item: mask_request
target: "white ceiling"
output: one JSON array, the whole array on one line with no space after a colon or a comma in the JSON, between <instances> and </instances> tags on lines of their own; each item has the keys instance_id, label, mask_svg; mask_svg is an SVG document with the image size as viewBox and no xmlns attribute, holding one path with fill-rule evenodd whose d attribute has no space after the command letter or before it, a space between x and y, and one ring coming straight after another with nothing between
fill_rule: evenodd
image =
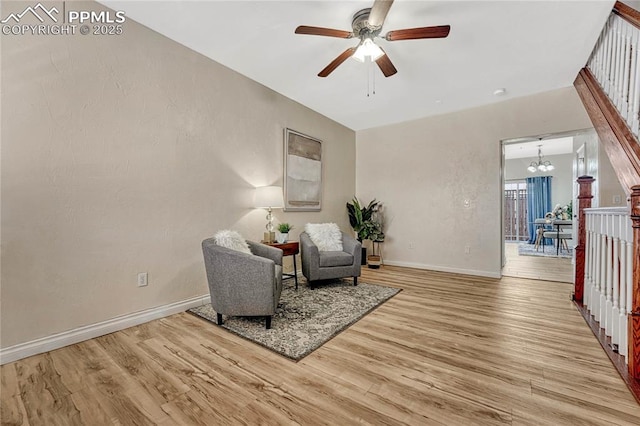
<instances>
[{"instance_id":1,"label":"white ceiling","mask_svg":"<svg viewBox=\"0 0 640 426\"><path fill-rule=\"evenodd\" d=\"M383 34L389 30L449 24L452 29L448 38L388 42L377 38L398 70L397 75L387 78L375 67L375 95L367 96L367 65L348 59L327 78L317 78L317 73L347 48L357 44L357 40L293 34L298 24L350 30L353 13L372 5L374 1L124 1L102 0L103 4L117 10L124 10L128 17L354 130L359 130L487 104L507 99L570 86L585 62L613 5L613 0L587 1L420 1L396 0L385 21ZM506 88L506 94L499 97L492 95L497 88Z\"/></svg>"},{"instance_id":2,"label":"white ceiling","mask_svg":"<svg viewBox=\"0 0 640 426\"><path fill-rule=\"evenodd\" d=\"M573 151L573 137L564 137L560 138L536 140L530 142L505 144L504 149L505 159L511 159L537 157L538 155L538 146L541 146L543 157L566 154L571 154Z\"/></svg>"}]
</instances>

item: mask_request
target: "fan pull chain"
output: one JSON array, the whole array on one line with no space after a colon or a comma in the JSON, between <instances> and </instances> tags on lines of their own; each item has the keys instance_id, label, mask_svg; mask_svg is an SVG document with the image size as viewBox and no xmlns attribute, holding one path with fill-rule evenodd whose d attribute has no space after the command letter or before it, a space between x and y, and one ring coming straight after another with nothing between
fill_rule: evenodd
<instances>
[{"instance_id":1,"label":"fan pull chain","mask_svg":"<svg viewBox=\"0 0 640 426\"><path fill-rule=\"evenodd\" d=\"M366 63L365 67L367 75L367 97L370 97L371 91L374 96L376 94L375 89L375 67L372 66L373 62L370 57L366 57L365 61Z\"/></svg>"},{"instance_id":2,"label":"fan pull chain","mask_svg":"<svg viewBox=\"0 0 640 426\"><path fill-rule=\"evenodd\" d=\"M370 62L371 62L367 56L365 60L366 61L366 65L365 68L367 75L367 97L371 96L370 95Z\"/></svg>"},{"instance_id":3,"label":"fan pull chain","mask_svg":"<svg viewBox=\"0 0 640 426\"><path fill-rule=\"evenodd\" d=\"M373 95L377 94L376 93L375 87L376 87L375 71L375 67L371 66L371 70L373 82ZM371 62L373 62L372 60Z\"/></svg>"}]
</instances>

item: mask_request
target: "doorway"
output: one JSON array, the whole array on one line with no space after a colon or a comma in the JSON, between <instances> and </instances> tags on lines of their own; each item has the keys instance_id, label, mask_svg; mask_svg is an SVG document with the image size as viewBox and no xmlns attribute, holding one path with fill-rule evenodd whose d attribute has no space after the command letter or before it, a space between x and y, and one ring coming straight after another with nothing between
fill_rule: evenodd
<instances>
[{"instance_id":1,"label":"doorway","mask_svg":"<svg viewBox=\"0 0 640 426\"><path fill-rule=\"evenodd\" d=\"M502 141L503 160L502 164L503 202L502 209L503 231L503 275L552 281L573 282L572 250L574 243L570 239L568 248L564 254L552 250L536 247L536 219L543 218L557 206L570 206L574 198L574 173L585 164L584 148L580 149L584 143L584 135L594 133L593 129L579 131L514 139ZM537 182L542 179L546 184L544 202L540 204L539 195L527 193L538 189ZM539 167L541 163L546 167Z\"/></svg>"}]
</instances>

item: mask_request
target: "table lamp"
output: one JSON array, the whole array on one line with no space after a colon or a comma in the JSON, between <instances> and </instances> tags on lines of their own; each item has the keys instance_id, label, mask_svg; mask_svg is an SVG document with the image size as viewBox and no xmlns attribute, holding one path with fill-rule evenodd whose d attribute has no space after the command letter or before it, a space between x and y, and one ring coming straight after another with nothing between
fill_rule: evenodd
<instances>
[{"instance_id":1,"label":"table lamp","mask_svg":"<svg viewBox=\"0 0 640 426\"><path fill-rule=\"evenodd\" d=\"M267 221L266 230L268 231L264 233L263 241L267 243L273 243L275 240L275 235L273 223L272 209L279 209L284 208L284 202L282 188L278 186L264 186L256 188L254 196L254 206L257 208L265 208L269 211L266 217Z\"/></svg>"}]
</instances>

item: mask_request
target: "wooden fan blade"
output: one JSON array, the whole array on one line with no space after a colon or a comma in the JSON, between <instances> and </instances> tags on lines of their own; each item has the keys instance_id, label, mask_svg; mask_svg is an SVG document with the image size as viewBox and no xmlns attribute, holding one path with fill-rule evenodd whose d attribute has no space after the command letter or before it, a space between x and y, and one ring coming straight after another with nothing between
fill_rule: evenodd
<instances>
[{"instance_id":1,"label":"wooden fan blade","mask_svg":"<svg viewBox=\"0 0 640 426\"><path fill-rule=\"evenodd\" d=\"M384 38L389 41L434 38L443 38L447 37L450 31L450 25L440 26L424 27L391 31L386 34Z\"/></svg>"},{"instance_id":2,"label":"wooden fan blade","mask_svg":"<svg viewBox=\"0 0 640 426\"><path fill-rule=\"evenodd\" d=\"M320 77L326 77L332 72L341 64L347 59L352 56L356 50L355 46L346 50L335 59L317 75Z\"/></svg>"},{"instance_id":3,"label":"wooden fan blade","mask_svg":"<svg viewBox=\"0 0 640 426\"><path fill-rule=\"evenodd\" d=\"M348 39L353 37L353 33L348 31L320 27L306 26L298 26L295 31L296 34L316 35L323 36L342 38Z\"/></svg>"},{"instance_id":4,"label":"wooden fan blade","mask_svg":"<svg viewBox=\"0 0 640 426\"><path fill-rule=\"evenodd\" d=\"M376 60L376 62L378 66L385 76L385 77L389 77L397 73L397 70L391 61L386 53L385 54Z\"/></svg>"},{"instance_id":5,"label":"wooden fan blade","mask_svg":"<svg viewBox=\"0 0 640 426\"><path fill-rule=\"evenodd\" d=\"M390 8L393 4L393 0L375 0L370 12L368 20L369 25L376 27L382 27Z\"/></svg>"}]
</instances>

